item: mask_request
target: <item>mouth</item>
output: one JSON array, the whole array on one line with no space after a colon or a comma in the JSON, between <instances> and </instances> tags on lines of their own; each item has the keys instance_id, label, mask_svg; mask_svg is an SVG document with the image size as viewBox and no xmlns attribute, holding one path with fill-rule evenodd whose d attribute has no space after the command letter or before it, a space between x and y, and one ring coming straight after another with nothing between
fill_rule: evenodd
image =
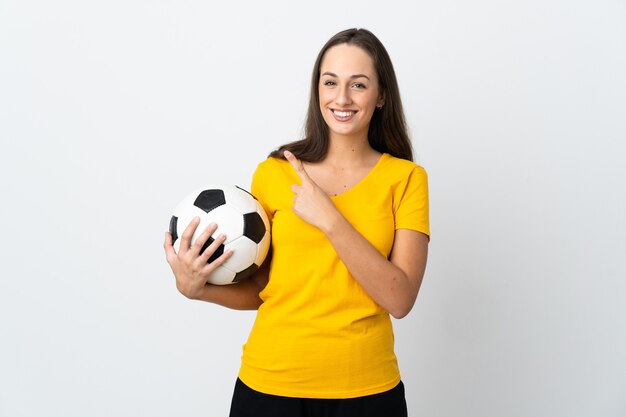
<instances>
[{"instance_id":1,"label":"mouth","mask_svg":"<svg viewBox=\"0 0 626 417\"><path fill-rule=\"evenodd\" d=\"M357 111L353 110L342 110L330 109L335 119L339 121L347 121L353 118Z\"/></svg>"}]
</instances>

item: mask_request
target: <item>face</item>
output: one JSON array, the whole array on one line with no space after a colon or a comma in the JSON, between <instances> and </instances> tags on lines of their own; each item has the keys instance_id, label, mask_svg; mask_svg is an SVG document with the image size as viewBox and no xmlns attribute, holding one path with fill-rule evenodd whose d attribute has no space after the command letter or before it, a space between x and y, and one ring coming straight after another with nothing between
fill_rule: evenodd
<instances>
[{"instance_id":1,"label":"face","mask_svg":"<svg viewBox=\"0 0 626 417\"><path fill-rule=\"evenodd\" d=\"M326 123L329 128L331 136L348 136L367 140L367 135L369 124L376 107L383 104L383 100L380 96L378 81L372 58L364 50L357 46L346 44L339 44L327 50L321 62L319 86L320 110Z\"/></svg>"}]
</instances>

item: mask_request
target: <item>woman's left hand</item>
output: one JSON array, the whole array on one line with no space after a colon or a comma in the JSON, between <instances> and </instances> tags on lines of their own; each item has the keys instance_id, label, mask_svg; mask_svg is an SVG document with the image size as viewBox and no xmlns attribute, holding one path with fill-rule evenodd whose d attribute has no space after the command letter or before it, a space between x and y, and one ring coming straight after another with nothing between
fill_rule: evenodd
<instances>
[{"instance_id":1,"label":"woman's left hand","mask_svg":"<svg viewBox=\"0 0 626 417\"><path fill-rule=\"evenodd\" d=\"M331 200L326 194L308 175L303 166L302 162L295 157L291 152L285 151L284 156L291 164L301 181L301 185L294 184L290 187L295 194L293 199L294 203L292 209L303 220L325 232L331 229L334 222L341 215Z\"/></svg>"}]
</instances>

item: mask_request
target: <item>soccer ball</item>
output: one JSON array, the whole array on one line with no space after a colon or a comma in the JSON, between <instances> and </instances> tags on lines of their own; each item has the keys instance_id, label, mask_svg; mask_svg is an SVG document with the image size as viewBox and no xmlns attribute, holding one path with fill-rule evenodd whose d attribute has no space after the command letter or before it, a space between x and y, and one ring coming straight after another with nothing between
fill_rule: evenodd
<instances>
[{"instance_id":1,"label":"soccer ball","mask_svg":"<svg viewBox=\"0 0 626 417\"><path fill-rule=\"evenodd\" d=\"M226 240L209 259L210 263L222 254L225 249L232 249L234 254L215 270L211 274L208 279L209 284L224 285L238 282L252 275L257 271L267 255L270 244L270 228L267 216L259 202L248 192L234 185L216 185L193 191L184 198L175 209L170 221L169 230L172 235L174 249L177 253L180 246L180 237L192 219L196 216L200 218L200 222L192 237L192 244L210 223L216 223L218 228L201 249L201 253L214 241L213 236L217 236L223 232L226 236Z\"/></svg>"}]
</instances>

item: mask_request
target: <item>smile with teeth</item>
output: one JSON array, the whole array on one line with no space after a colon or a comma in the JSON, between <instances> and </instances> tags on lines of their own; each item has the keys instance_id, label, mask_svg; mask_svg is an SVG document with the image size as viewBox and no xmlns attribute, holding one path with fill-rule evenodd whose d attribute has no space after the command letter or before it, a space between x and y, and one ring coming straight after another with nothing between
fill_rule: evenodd
<instances>
[{"instance_id":1,"label":"smile with teeth","mask_svg":"<svg viewBox=\"0 0 626 417\"><path fill-rule=\"evenodd\" d=\"M348 120L353 117L356 112L357 111L351 110L347 111L343 111L331 109L332 112L335 117L339 120Z\"/></svg>"}]
</instances>

